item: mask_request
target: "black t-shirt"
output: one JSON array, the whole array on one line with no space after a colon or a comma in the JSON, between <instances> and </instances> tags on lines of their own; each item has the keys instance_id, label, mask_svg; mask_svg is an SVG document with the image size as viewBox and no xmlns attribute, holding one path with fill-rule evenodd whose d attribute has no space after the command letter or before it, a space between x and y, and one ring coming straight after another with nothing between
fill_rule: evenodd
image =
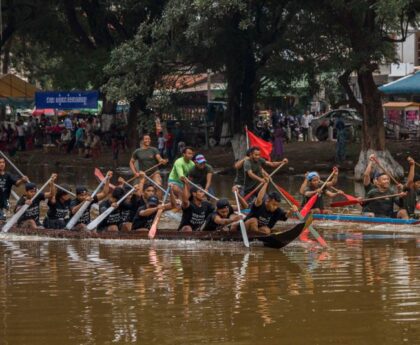
<instances>
[{"instance_id":1,"label":"black t-shirt","mask_svg":"<svg viewBox=\"0 0 420 345\"><path fill-rule=\"evenodd\" d=\"M315 203L312 207L311 209L318 209L323 210L324 208L324 199L323 197L325 193L325 188L319 196L318 194L318 197ZM312 196L309 197L305 196L304 195L302 203L302 207L306 205L306 204ZM315 191L315 190L308 186L307 186L305 190L305 194L307 192L311 192Z\"/></svg>"},{"instance_id":2,"label":"black t-shirt","mask_svg":"<svg viewBox=\"0 0 420 345\"><path fill-rule=\"evenodd\" d=\"M215 211L209 215L206 220L206 223L203 229L203 231L215 231L220 230L225 226L215 223L215 217L219 215L218 214L217 211ZM234 212L233 208L230 206L229 206L229 212L227 217L225 218L228 219Z\"/></svg>"},{"instance_id":3,"label":"black t-shirt","mask_svg":"<svg viewBox=\"0 0 420 345\"><path fill-rule=\"evenodd\" d=\"M7 172L3 173L5 174L0 174L0 209L7 207L7 202L10 197L12 186L13 186L17 183L18 179Z\"/></svg>"},{"instance_id":4,"label":"black t-shirt","mask_svg":"<svg viewBox=\"0 0 420 345\"><path fill-rule=\"evenodd\" d=\"M41 192L32 202L32 203L27 209L24 213L19 219L19 223L24 221L27 220L33 219L37 224L40 224L39 220L40 214L40 202L44 200L45 200L45 194ZM27 200L23 195L18 201L16 205L17 206L23 206ZM16 209L15 207L15 211L16 213Z\"/></svg>"},{"instance_id":5,"label":"black t-shirt","mask_svg":"<svg viewBox=\"0 0 420 345\"><path fill-rule=\"evenodd\" d=\"M252 206L250 212L246 218L246 220L253 218L257 218L258 222L258 227L266 226L271 229L273 228L278 220L286 221L287 217L286 213L280 208L277 208L275 211L271 212L267 209L265 203L261 204L263 205L257 206L254 203Z\"/></svg>"},{"instance_id":6,"label":"black t-shirt","mask_svg":"<svg viewBox=\"0 0 420 345\"><path fill-rule=\"evenodd\" d=\"M154 219L157 212L155 212L152 214L148 216L140 216L139 212L146 210L148 207L146 205L142 205L144 206L139 207L134 218L133 223L132 229L141 229L145 228L146 229L150 229L152 225Z\"/></svg>"},{"instance_id":7,"label":"black t-shirt","mask_svg":"<svg viewBox=\"0 0 420 345\"><path fill-rule=\"evenodd\" d=\"M394 212L394 203L400 206L401 202L400 198L393 197L388 198L366 202L363 206L363 212L370 212L374 213L376 217L392 217ZM372 198L385 196L394 194L394 192L391 188L384 192L379 191L377 188L372 188L369 192L365 198Z\"/></svg>"},{"instance_id":8,"label":"black t-shirt","mask_svg":"<svg viewBox=\"0 0 420 345\"><path fill-rule=\"evenodd\" d=\"M71 201L69 199L68 201L63 203L57 200L53 204L50 199L48 202L49 211L48 209L47 214L48 219L53 220L63 220L66 222L69 220L70 216L70 205Z\"/></svg>"},{"instance_id":9,"label":"black t-shirt","mask_svg":"<svg viewBox=\"0 0 420 345\"><path fill-rule=\"evenodd\" d=\"M79 219L76 224L88 224L91 222L90 211L93 204L98 202L98 199L96 195L93 198L92 202ZM79 201L77 198L70 201L70 210L82 203L84 201ZM74 215L76 212L73 214Z\"/></svg>"},{"instance_id":10,"label":"black t-shirt","mask_svg":"<svg viewBox=\"0 0 420 345\"><path fill-rule=\"evenodd\" d=\"M179 231L183 226L191 226L193 230L198 230L202 226L206 219L214 210L214 208L212 204L204 200L199 207L192 202L190 202L188 207L182 209L183 211L181 222L179 227Z\"/></svg>"},{"instance_id":11,"label":"black t-shirt","mask_svg":"<svg viewBox=\"0 0 420 345\"><path fill-rule=\"evenodd\" d=\"M101 228L106 227L112 225L119 225L121 222L121 211L119 207L115 209L100 223L101 224L97 227ZM105 200L99 204L99 209L100 213L104 213L112 204L110 200Z\"/></svg>"},{"instance_id":12,"label":"black t-shirt","mask_svg":"<svg viewBox=\"0 0 420 345\"><path fill-rule=\"evenodd\" d=\"M405 208L410 216L413 215L414 215L416 207L417 202L417 198L419 194L420 193L414 189L416 188L406 188L405 191L407 192L407 196L403 199L403 208Z\"/></svg>"}]
</instances>

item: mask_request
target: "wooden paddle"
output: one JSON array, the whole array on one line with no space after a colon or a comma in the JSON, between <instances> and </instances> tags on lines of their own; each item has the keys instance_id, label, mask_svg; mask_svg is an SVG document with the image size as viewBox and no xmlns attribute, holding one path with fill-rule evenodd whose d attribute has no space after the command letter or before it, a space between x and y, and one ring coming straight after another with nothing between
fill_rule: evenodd
<instances>
[{"instance_id":1,"label":"wooden paddle","mask_svg":"<svg viewBox=\"0 0 420 345\"><path fill-rule=\"evenodd\" d=\"M245 194L244 198L246 201L262 187L264 183L262 182L250 192L246 195ZM283 162L285 163L281 163L269 176L270 180L271 178L271 177L287 163Z\"/></svg>"},{"instance_id":2,"label":"wooden paddle","mask_svg":"<svg viewBox=\"0 0 420 345\"><path fill-rule=\"evenodd\" d=\"M194 183L186 177L185 176L186 181L194 187L200 190L205 194L216 201L220 200L218 199L220 198L218 198L213 195L209 193L205 190L196 184Z\"/></svg>"},{"instance_id":3,"label":"wooden paddle","mask_svg":"<svg viewBox=\"0 0 420 345\"><path fill-rule=\"evenodd\" d=\"M319 193L315 193L308 201L303 207L300 212L304 218L309 213L313 206L316 202L319 196ZM326 187L327 183L331 180L335 173L335 170L334 170L323 184L320 189L320 194L325 187Z\"/></svg>"},{"instance_id":4,"label":"wooden paddle","mask_svg":"<svg viewBox=\"0 0 420 345\"><path fill-rule=\"evenodd\" d=\"M159 163L155 165L143 172L146 174L151 171L163 164L164 163ZM125 182L130 183L136 179L140 177L136 176L135 174L134 176L130 178L130 179Z\"/></svg>"},{"instance_id":5,"label":"wooden paddle","mask_svg":"<svg viewBox=\"0 0 420 345\"><path fill-rule=\"evenodd\" d=\"M401 196L401 193L397 193L399 194L386 195L372 198L363 199L359 200L360 199L344 201L331 203L330 207L340 207L358 204L362 204L371 201L384 199L391 198Z\"/></svg>"},{"instance_id":6,"label":"wooden paddle","mask_svg":"<svg viewBox=\"0 0 420 345\"><path fill-rule=\"evenodd\" d=\"M16 224L29 207L30 205L25 203L9 220L2 228L2 232L8 232L10 229L12 227ZM53 178L54 177L50 177L50 178L36 193L30 200L32 202L39 196L42 191L46 188Z\"/></svg>"},{"instance_id":7,"label":"wooden paddle","mask_svg":"<svg viewBox=\"0 0 420 345\"><path fill-rule=\"evenodd\" d=\"M163 212L163 208L162 209L159 209L156 214L151 227L148 233L148 235L149 239L153 239L155 237L157 230L157 226ZM171 187L170 184L165 192L164 197L162 202L162 206L164 207L165 204L167 200L168 196L170 192Z\"/></svg>"},{"instance_id":8,"label":"wooden paddle","mask_svg":"<svg viewBox=\"0 0 420 345\"><path fill-rule=\"evenodd\" d=\"M311 223L308 228L311 233L321 246L326 247L328 247L328 244L326 242L321 236L315 229L312 225ZM289 204L290 208L293 204L289 199L288 200L284 194L283 194L281 189L277 188L277 185L273 183L273 185L286 201ZM295 213L298 215L297 216L300 221L305 221L305 217L303 217L301 213L299 211Z\"/></svg>"},{"instance_id":9,"label":"wooden paddle","mask_svg":"<svg viewBox=\"0 0 420 345\"><path fill-rule=\"evenodd\" d=\"M243 220L242 218L239 222L241 233L244 245L245 245L245 247L249 248L249 240L248 238L246 228ZM234 191L237 206L238 210L238 215L241 215L241 211L238 194L236 190Z\"/></svg>"},{"instance_id":10,"label":"wooden paddle","mask_svg":"<svg viewBox=\"0 0 420 345\"><path fill-rule=\"evenodd\" d=\"M382 169L385 174L387 174L390 178L396 185L400 184L394 177L388 170L384 168L377 158L374 155L372 158L375 163Z\"/></svg>"},{"instance_id":11,"label":"wooden paddle","mask_svg":"<svg viewBox=\"0 0 420 345\"><path fill-rule=\"evenodd\" d=\"M346 194L342 194L346 199L350 201L351 200L356 201L359 200L355 197L351 195ZM332 186L328 187L330 188L335 192L341 192L338 189ZM321 183L323 182L321 181L320 181Z\"/></svg>"},{"instance_id":12,"label":"wooden paddle","mask_svg":"<svg viewBox=\"0 0 420 345\"><path fill-rule=\"evenodd\" d=\"M270 179L271 184L278 190L282 192L281 193L285 199L286 199L295 205L295 206L300 207L300 205L299 201L294 198L293 196L280 186L277 183L276 185L272 179Z\"/></svg>"}]
</instances>

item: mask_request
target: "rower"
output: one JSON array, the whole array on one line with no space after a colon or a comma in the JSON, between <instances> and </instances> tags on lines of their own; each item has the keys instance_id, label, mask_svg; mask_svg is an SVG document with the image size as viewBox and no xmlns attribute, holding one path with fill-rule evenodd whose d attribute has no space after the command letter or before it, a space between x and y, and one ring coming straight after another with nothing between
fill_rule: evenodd
<instances>
[{"instance_id":1,"label":"rower","mask_svg":"<svg viewBox=\"0 0 420 345\"><path fill-rule=\"evenodd\" d=\"M15 213L25 204L30 205L20 218L18 222L18 227L26 228L35 229L41 226L40 219L40 202L44 200L52 198L55 194L55 187L54 183L57 177L57 174L52 174L51 179L49 185L49 192L41 192L35 199L31 201L37 192L37 188L36 184L27 182L25 185L25 192L22 196L17 202L15 209Z\"/></svg>"},{"instance_id":2,"label":"rower","mask_svg":"<svg viewBox=\"0 0 420 345\"><path fill-rule=\"evenodd\" d=\"M51 196L47 204L49 208L46 216L43 223L44 227L48 229L63 229L66 225L70 218L70 209L71 195L66 191L59 189L58 191L55 187L55 194Z\"/></svg>"},{"instance_id":3,"label":"rower","mask_svg":"<svg viewBox=\"0 0 420 345\"><path fill-rule=\"evenodd\" d=\"M236 221L239 221L243 216L236 214L234 208L232 207L227 199L219 199L216 204L216 210L207 217L205 224L202 231L220 231L222 230L227 231L230 229L227 227Z\"/></svg>"},{"instance_id":4,"label":"rower","mask_svg":"<svg viewBox=\"0 0 420 345\"><path fill-rule=\"evenodd\" d=\"M375 156L376 155L372 154L369 156L369 160L367 166L363 175L363 183L366 195L371 189L375 187L375 182L376 182L374 178L375 174L373 171L373 165Z\"/></svg>"},{"instance_id":5,"label":"rower","mask_svg":"<svg viewBox=\"0 0 420 345\"><path fill-rule=\"evenodd\" d=\"M150 169L150 177L159 185L162 186L162 178L158 167L151 169L153 167L159 164L163 165L167 164L168 160L161 157L159 150L155 147L151 147L151 139L150 135L145 134L140 143L140 148L136 149L133 153L129 163L131 169L134 175L140 178L140 173ZM159 191L157 192L160 194L162 193Z\"/></svg>"},{"instance_id":6,"label":"rower","mask_svg":"<svg viewBox=\"0 0 420 345\"><path fill-rule=\"evenodd\" d=\"M189 188L189 184L185 183L183 190L182 199L182 217L181 222L178 229L179 231L188 232L199 230L204 223L205 223L206 218L215 210L212 204L205 200L206 196L203 191L193 186L194 187Z\"/></svg>"},{"instance_id":7,"label":"rower","mask_svg":"<svg viewBox=\"0 0 420 345\"><path fill-rule=\"evenodd\" d=\"M117 203L125 194L124 189L120 187L116 187L113 191L109 199L105 200L99 204L99 209L100 213L105 212L108 208L112 206L115 208L110 215L101 222L97 228L99 232L100 231L118 232L120 230L126 230L122 228L121 213L121 207Z\"/></svg>"},{"instance_id":8,"label":"rower","mask_svg":"<svg viewBox=\"0 0 420 345\"><path fill-rule=\"evenodd\" d=\"M75 191L76 193L76 198L70 201L70 210L72 215L76 214L85 201L89 201L92 200L92 202L82 215L74 226L74 230L86 230L86 227L91 221L90 211L93 204L98 202L104 199L108 196L110 180L113 174L111 170L106 173L109 178L105 182L104 186L101 192L97 193L93 198L88 194L88 190L83 186L77 186Z\"/></svg>"},{"instance_id":9,"label":"rower","mask_svg":"<svg viewBox=\"0 0 420 345\"><path fill-rule=\"evenodd\" d=\"M326 189L320 190L320 184L321 182L319 174L314 171L306 174L305 179L300 188L300 193L303 197L302 206L306 205L310 198L316 194L320 194L319 195L314 205L312 206L311 211L313 213L320 213L329 214L333 212L324 208L324 200L323 196L326 195L331 198L332 198L338 195L344 194L343 191L339 190L336 192L332 192ZM334 171L334 175L330 182L329 181L326 185L327 188L337 184L338 171L335 167Z\"/></svg>"},{"instance_id":10,"label":"rower","mask_svg":"<svg viewBox=\"0 0 420 345\"><path fill-rule=\"evenodd\" d=\"M270 192L264 202L264 198L268 188L269 182L269 178L264 178L264 183L255 200L248 215L245 219L245 224L247 231L258 232L265 234L270 234L271 230L279 220L286 221L293 213L298 211L297 207L294 204L287 213L280 207L281 195L277 192ZM237 230L239 225L235 224L232 230Z\"/></svg>"},{"instance_id":11,"label":"rower","mask_svg":"<svg viewBox=\"0 0 420 345\"><path fill-rule=\"evenodd\" d=\"M176 202L174 193L171 187L170 197L171 201L163 205L159 203L159 199L153 195L149 197L144 205L140 207L137 211L133 221L133 229L137 231L149 231L152 225L156 215L159 210L166 211L176 207Z\"/></svg>"},{"instance_id":12,"label":"rower","mask_svg":"<svg viewBox=\"0 0 420 345\"><path fill-rule=\"evenodd\" d=\"M168 179L168 183L172 184L175 195L179 198L183 192L184 185L186 182L186 178L190 172L195 166L192 160L193 156L193 151L191 147L185 147L182 151L182 157L178 158L174 163L173 167Z\"/></svg>"},{"instance_id":13,"label":"rower","mask_svg":"<svg viewBox=\"0 0 420 345\"><path fill-rule=\"evenodd\" d=\"M415 213L417 202L417 197L420 193L420 175L415 173L415 162L412 157L408 157L408 161L410 166L406 185L405 185L403 190L407 192L407 196L404 200L404 207L407 211L410 218L415 218Z\"/></svg>"},{"instance_id":14,"label":"rower","mask_svg":"<svg viewBox=\"0 0 420 345\"><path fill-rule=\"evenodd\" d=\"M244 196L253 190L260 183L264 183L263 177L269 175L264 171L263 167L269 167L274 168L278 167L281 163L286 163L289 161L287 159L277 162L272 162L268 161L261 157L261 152L259 147L253 147L249 149L249 159L245 161L243 165L244 173Z\"/></svg>"},{"instance_id":15,"label":"rower","mask_svg":"<svg viewBox=\"0 0 420 345\"><path fill-rule=\"evenodd\" d=\"M211 187L212 178L214 170L210 164L208 164L203 154L197 154L193 159L195 165L190 171L188 175L189 179L196 184L203 186L206 191L213 195L215 195Z\"/></svg>"},{"instance_id":16,"label":"rower","mask_svg":"<svg viewBox=\"0 0 420 345\"><path fill-rule=\"evenodd\" d=\"M398 197L393 197L365 202L363 206L363 215L373 217L394 218L409 219L407 210L403 208L403 202L402 198L408 194L402 191L404 186L400 184L396 186L400 194ZM395 192L390 185L390 177L385 173L379 173L375 175L376 187L371 189L367 194L367 198L383 197L383 196L395 194ZM401 208L398 211L394 212L394 203Z\"/></svg>"},{"instance_id":17,"label":"rower","mask_svg":"<svg viewBox=\"0 0 420 345\"><path fill-rule=\"evenodd\" d=\"M5 210L9 209L9 200L12 188L12 186L19 186L29 181L29 180L25 175L19 179L15 177L10 173L5 171L6 167L6 162L4 157L0 157L0 221L6 220Z\"/></svg>"}]
</instances>

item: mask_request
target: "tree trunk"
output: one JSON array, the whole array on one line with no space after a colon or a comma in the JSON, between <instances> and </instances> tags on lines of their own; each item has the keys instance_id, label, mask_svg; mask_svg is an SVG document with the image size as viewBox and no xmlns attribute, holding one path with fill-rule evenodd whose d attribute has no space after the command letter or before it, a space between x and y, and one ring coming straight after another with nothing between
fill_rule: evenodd
<instances>
[{"instance_id":1,"label":"tree trunk","mask_svg":"<svg viewBox=\"0 0 420 345\"><path fill-rule=\"evenodd\" d=\"M396 177L401 177L405 174L403 168L394 160L389 152L385 148L385 134L384 121L381 97L373 78L372 68L366 68L358 72L358 82L363 101L362 108L363 121L362 126L362 148L358 162L355 168L355 175L356 179L361 179L367 164L367 157L372 153L381 158L381 162L392 175Z\"/></svg>"},{"instance_id":2,"label":"tree trunk","mask_svg":"<svg viewBox=\"0 0 420 345\"><path fill-rule=\"evenodd\" d=\"M127 139L128 145L131 149L135 148L139 141L138 121L140 116L142 112L146 107L146 101L144 97L139 96L130 103L130 109L128 114L127 125Z\"/></svg>"}]
</instances>

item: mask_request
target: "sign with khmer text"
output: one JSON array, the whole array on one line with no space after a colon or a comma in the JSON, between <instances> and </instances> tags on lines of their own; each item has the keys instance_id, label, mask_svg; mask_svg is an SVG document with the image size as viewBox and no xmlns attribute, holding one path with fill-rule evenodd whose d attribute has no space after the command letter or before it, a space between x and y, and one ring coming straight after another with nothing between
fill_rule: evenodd
<instances>
[{"instance_id":1,"label":"sign with khmer text","mask_svg":"<svg viewBox=\"0 0 420 345\"><path fill-rule=\"evenodd\" d=\"M35 104L37 109L44 109L48 108L59 109L85 109L89 108L96 109L98 108L98 91L64 91L60 92L35 92Z\"/></svg>"}]
</instances>

